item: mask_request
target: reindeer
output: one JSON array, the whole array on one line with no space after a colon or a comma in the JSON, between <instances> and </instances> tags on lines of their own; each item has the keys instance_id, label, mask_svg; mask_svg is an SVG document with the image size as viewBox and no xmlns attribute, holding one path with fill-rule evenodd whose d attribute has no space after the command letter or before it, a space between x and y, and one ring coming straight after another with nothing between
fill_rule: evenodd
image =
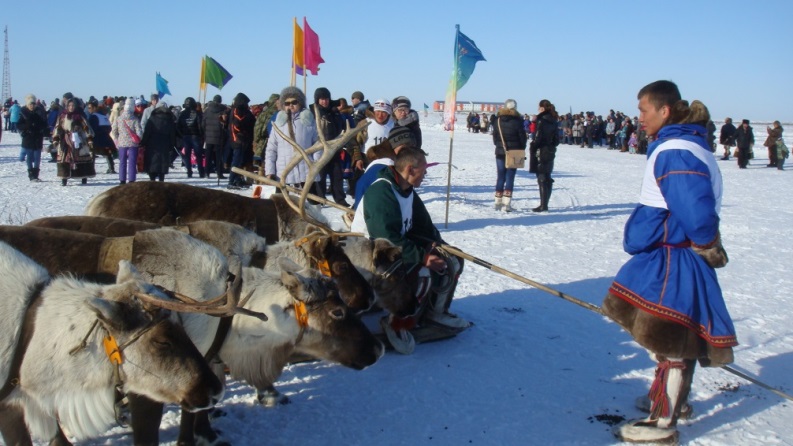
<instances>
[{"instance_id":1,"label":"reindeer","mask_svg":"<svg viewBox=\"0 0 793 446\"><path fill-rule=\"evenodd\" d=\"M210 359L217 357L229 366L232 374L261 389L271 388L285 362L293 352L338 362L355 370L371 365L384 353L384 347L342 301L332 280L311 269L303 269L287 259L279 259L279 273L266 272L258 268L243 267L242 282L252 281L235 292L247 296L242 302L247 308L234 310L257 313L253 308L268 308L268 316L271 311L279 312L278 318L268 323L244 321L250 318L224 318L224 329L216 319L198 314L182 315L184 328L199 350ZM41 259L52 263L49 268L57 269L69 264L82 275L94 268L103 269L119 256L127 255L155 283L190 296L199 302L207 297L199 291L203 288L214 290L224 282L225 260L217 250L179 231L164 228L137 232L131 237L110 238L61 230L32 227L0 227L0 239L12 240L21 245L48 246L81 246L82 252L73 251L70 258L65 258L63 253L55 259L37 252ZM159 423L152 419L152 414L161 414L163 405L129 394L135 443L157 442ZM195 419L184 410L180 441L193 442L195 433L211 442L218 439L208 423L208 417L203 413ZM281 313L289 314L299 312L300 320L292 316L284 320ZM301 328L300 323L307 320L307 325Z\"/></svg>"},{"instance_id":2,"label":"reindeer","mask_svg":"<svg viewBox=\"0 0 793 446\"><path fill-rule=\"evenodd\" d=\"M161 309L168 298L145 281L128 261L119 262L116 284L100 285L81 281L69 276L52 278L43 267L5 243L0 242L0 331L0 375L4 384L0 391L0 429L6 444L31 444L30 434L57 444L69 444L58 425L58 421L73 435L79 439L91 437L105 431L114 420L115 390L138 393L156 401L178 403L187 411L193 412L211 407L221 399L224 388L170 311Z\"/></svg>"}]
</instances>

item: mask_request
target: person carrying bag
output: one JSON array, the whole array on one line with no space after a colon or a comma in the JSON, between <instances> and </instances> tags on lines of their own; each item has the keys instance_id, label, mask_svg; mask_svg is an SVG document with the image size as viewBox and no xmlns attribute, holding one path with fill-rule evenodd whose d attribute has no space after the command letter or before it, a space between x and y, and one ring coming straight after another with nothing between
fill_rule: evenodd
<instances>
[{"instance_id":1,"label":"person carrying bag","mask_svg":"<svg viewBox=\"0 0 793 446\"><path fill-rule=\"evenodd\" d=\"M523 121L517 109L517 102L511 98L505 101L504 107L499 110L493 126L493 141L495 145L495 151L497 171L497 176L495 190L495 211L503 210L507 212L512 212L511 202L514 180L517 169L525 167L527 135L523 127Z\"/></svg>"}]
</instances>

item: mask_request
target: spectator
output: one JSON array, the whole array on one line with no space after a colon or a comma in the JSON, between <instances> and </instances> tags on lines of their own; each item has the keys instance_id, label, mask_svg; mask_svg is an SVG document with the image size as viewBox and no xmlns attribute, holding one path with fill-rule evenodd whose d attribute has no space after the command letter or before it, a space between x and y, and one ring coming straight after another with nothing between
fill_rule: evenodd
<instances>
[{"instance_id":1,"label":"spectator","mask_svg":"<svg viewBox=\"0 0 793 446\"><path fill-rule=\"evenodd\" d=\"M743 119L741 126L737 128L735 135L735 139L738 152L738 165L740 169L744 169L748 167L749 160L753 158L752 152L755 141L752 128L748 119Z\"/></svg>"},{"instance_id":2,"label":"spectator","mask_svg":"<svg viewBox=\"0 0 793 446\"><path fill-rule=\"evenodd\" d=\"M212 170L217 174L218 180L225 179L224 172L224 162L223 151L225 146L226 134L224 117L227 113L227 107L222 104L222 99L220 95L215 95L212 100L206 106L202 121L203 131L206 146L205 151L206 157L209 161L207 163L207 177Z\"/></svg>"},{"instance_id":3,"label":"spectator","mask_svg":"<svg viewBox=\"0 0 793 446\"><path fill-rule=\"evenodd\" d=\"M139 145L143 131L138 119L134 114L134 100L128 97L123 105L122 112L112 124L111 135L116 143L119 155L119 176L120 184L125 184L128 180L130 183L136 181L137 167L137 162L139 151Z\"/></svg>"},{"instance_id":4,"label":"spectator","mask_svg":"<svg viewBox=\"0 0 793 446\"><path fill-rule=\"evenodd\" d=\"M769 158L769 162L766 167L777 167L777 157L776 142L782 135L783 129L779 120L773 122L773 127L767 127L767 133L768 135L764 144L767 148Z\"/></svg>"},{"instance_id":5,"label":"spectator","mask_svg":"<svg viewBox=\"0 0 793 446\"><path fill-rule=\"evenodd\" d=\"M253 151L253 138L255 118L249 108L249 98L243 93L238 93L233 100L233 107L229 114L229 141L232 152L232 156L231 167L243 168L247 161L252 161ZM228 189L234 189L249 188L248 184L243 177L232 171L229 176Z\"/></svg>"},{"instance_id":6,"label":"spectator","mask_svg":"<svg viewBox=\"0 0 793 446\"><path fill-rule=\"evenodd\" d=\"M192 166L192 156L194 153L197 167L200 179L206 177L203 144L204 137L202 124L203 120L203 115L199 110L195 99L191 97L187 97L184 103L184 107L177 120L177 134L181 137L182 147L182 160L187 169L187 177L191 179L193 175Z\"/></svg>"},{"instance_id":7,"label":"spectator","mask_svg":"<svg viewBox=\"0 0 793 446\"><path fill-rule=\"evenodd\" d=\"M551 177L554 167L555 155L559 141L557 128L558 116L554 105L544 98L539 104L537 119L536 139L530 144L530 172L536 173L540 195L540 205L532 209L533 212L548 212L548 205L552 191L554 181Z\"/></svg>"},{"instance_id":8,"label":"spectator","mask_svg":"<svg viewBox=\"0 0 793 446\"><path fill-rule=\"evenodd\" d=\"M82 105L82 101L73 97L66 101L66 107L58 117L53 134L53 142L58 148L57 176L62 180L62 186L66 186L69 178L81 178L81 184L87 184L87 179L96 177L94 161L90 148L93 144L93 132L85 117Z\"/></svg>"},{"instance_id":9,"label":"spectator","mask_svg":"<svg viewBox=\"0 0 793 446\"><path fill-rule=\"evenodd\" d=\"M165 175L169 173L171 161L171 153L176 150L177 136L175 117L169 108L167 103L159 100L150 114L145 126L140 144L144 149L144 170L148 175L151 181L158 181L163 182ZM137 116L134 107L133 115Z\"/></svg>"},{"instance_id":10,"label":"spectator","mask_svg":"<svg viewBox=\"0 0 793 446\"><path fill-rule=\"evenodd\" d=\"M720 142L724 147L724 155L720 160L728 160L732 150L732 147L735 146L736 128L733 124L731 117L726 117L725 122L721 128L720 135Z\"/></svg>"},{"instance_id":11,"label":"spectator","mask_svg":"<svg viewBox=\"0 0 793 446\"><path fill-rule=\"evenodd\" d=\"M344 128L344 124L337 108L337 104L333 104L330 91L322 86L314 91L314 103L311 109L313 115L319 117L317 133L322 134L325 140L329 141L338 137ZM341 150L335 153L333 157L323 168L319 174L319 178L315 186L315 193L323 199L327 193L327 178L330 177L331 193L336 204L349 207L349 203L345 199L343 179L342 156Z\"/></svg>"},{"instance_id":12,"label":"spectator","mask_svg":"<svg viewBox=\"0 0 793 446\"><path fill-rule=\"evenodd\" d=\"M523 121L520 114L517 110L517 102L513 99L508 99L499 111L495 121L492 135L495 146L495 154L497 173L495 188L495 211L503 210L507 212L512 212L511 202L517 168L506 168L506 161L507 150L526 150L527 136L523 126Z\"/></svg>"},{"instance_id":13,"label":"spectator","mask_svg":"<svg viewBox=\"0 0 793 446\"><path fill-rule=\"evenodd\" d=\"M20 116L17 122L17 128L21 136L21 146L26 153L29 180L33 182L39 182L40 163L44 137L48 132L46 113L43 108L37 104L35 96L31 94L25 97L25 107L20 110Z\"/></svg>"},{"instance_id":14,"label":"spectator","mask_svg":"<svg viewBox=\"0 0 793 446\"><path fill-rule=\"evenodd\" d=\"M283 89L280 95L282 110L277 113L274 124L285 135L291 139L303 149L310 147L318 140L317 128L312 113L306 109L306 97L300 89L291 86ZM293 146L277 132L273 132L268 140L265 150L265 175L271 179L280 181L279 175L283 174L287 176L283 180L287 185L302 188L307 180L308 168L307 164L301 160L290 172L283 172L287 165L296 154ZM316 152L312 158L315 162L321 156L321 152Z\"/></svg>"},{"instance_id":15,"label":"spectator","mask_svg":"<svg viewBox=\"0 0 793 446\"><path fill-rule=\"evenodd\" d=\"M95 162L97 155L105 156L108 167L105 174L116 174L113 157L114 152L116 152L116 148L111 136L111 124L105 113L103 108L95 98L88 102L87 106L89 115L88 120L94 134L92 153Z\"/></svg>"},{"instance_id":16,"label":"spectator","mask_svg":"<svg viewBox=\"0 0 793 446\"><path fill-rule=\"evenodd\" d=\"M17 133L17 124L20 118L21 108L15 99L9 109L10 117L10 123L9 130L13 133Z\"/></svg>"}]
</instances>

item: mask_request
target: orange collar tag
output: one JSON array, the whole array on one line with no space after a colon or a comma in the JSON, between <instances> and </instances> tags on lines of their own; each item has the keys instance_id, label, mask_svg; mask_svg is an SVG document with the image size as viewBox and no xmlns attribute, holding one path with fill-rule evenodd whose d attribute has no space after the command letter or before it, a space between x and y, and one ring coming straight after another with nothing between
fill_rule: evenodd
<instances>
[{"instance_id":1,"label":"orange collar tag","mask_svg":"<svg viewBox=\"0 0 793 446\"><path fill-rule=\"evenodd\" d=\"M332 277L331 269L330 269L328 261L325 259L317 261L317 266L319 270L324 276L328 277Z\"/></svg>"},{"instance_id":2,"label":"orange collar tag","mask_svg":"<svg viewBox=\"0 0 793 446\"><path fill-rule=\"evenodd\" d=\"M304 327L304 328L308 326L308 314L305 303L301 301L294 302L295 317L300 327Z\"/></svg>"},{"instance_id":3,"label":"orange collar tag","mask_svg":"<svg viewBox=\"0 0 793 446\"><path fill-rule=\"evenodd\" d=\"M108 334L103 340L106 355L107 355L111 363L115 365L120 365L123 361L122 357L121 352L117 343L113 336Z\"/></svg>"}]
</instances>

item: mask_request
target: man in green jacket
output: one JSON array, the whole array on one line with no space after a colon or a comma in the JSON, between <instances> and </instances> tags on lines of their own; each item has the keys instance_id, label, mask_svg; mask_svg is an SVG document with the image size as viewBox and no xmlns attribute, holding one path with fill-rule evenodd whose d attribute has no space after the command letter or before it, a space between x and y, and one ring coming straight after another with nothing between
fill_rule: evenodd
<instances>
[{"instance_id":1,"label":"man in green jacket","mask_svg":"<svg viewBox=\"0 0 793 446\"><path fill-rule=\"evenodd\" d=\"M454 329L466 329L470 323L448 311L460 275L463 269L463 260L442 250L439 246L444 243L424 204L414 189L422 184L427 168L426 157L422 151L413 147L406 147L396 156L395 165L384 168L366 192L357 210L352 229L374 238L385 238L402 248L402 257L415 295L405 298L417 298L421 309L417 315L421 322L428 322Z\"/></svg>"}]
</instances>

